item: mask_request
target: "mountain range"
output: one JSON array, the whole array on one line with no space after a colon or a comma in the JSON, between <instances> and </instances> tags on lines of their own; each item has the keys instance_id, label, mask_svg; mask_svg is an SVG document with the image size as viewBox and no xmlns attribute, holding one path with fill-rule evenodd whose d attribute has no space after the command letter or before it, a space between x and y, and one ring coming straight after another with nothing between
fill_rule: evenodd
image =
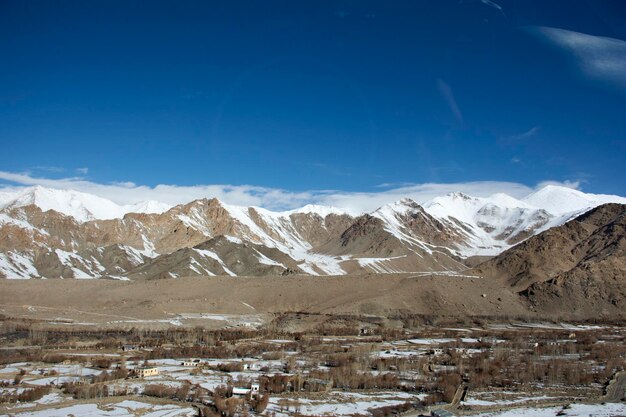
<instances>
[{"instance_id":1,"label":"mountain range","mask_svg":"<svg viewBox=\"0 0 626 417\"><path fill-rule=\"evenodd\" d=\"M37 186L0 192L0 278L81 278L150 279L202 275L250 276L302 274L315 275L339 275L363 272L387 273L408 272L458 274L521 243L529 242L529 238L566 223L593 208L608 203L626 204L626 197L590 194L559 186L547 186L521 199L502 194L476 198L462 193L453 193L419 204L407 198L385 205L372 212L355 215L339 208L311 205L290 211L274 212L258 207L243 207L226 204L216 199L201 199L172 207L155 201L122 206L101 197L71 190L61 190Z\"/></svg>"}]
</instances>

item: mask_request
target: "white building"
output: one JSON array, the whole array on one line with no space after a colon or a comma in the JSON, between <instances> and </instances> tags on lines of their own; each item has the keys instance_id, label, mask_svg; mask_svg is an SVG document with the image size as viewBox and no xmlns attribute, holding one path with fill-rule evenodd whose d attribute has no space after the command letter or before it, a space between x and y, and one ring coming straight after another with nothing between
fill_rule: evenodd
<instances>
[{"instance_id":1,"label":"white building","mask_svg":"<svg viewBox=\"0 0 626 417\"><path fill-rule=\"evenodd\" d=\"M154 376L159 374L159 371L157 367L153 366L145 366L134 369L135 375L140 378L144 378L148 376Z\"/></svg>"},{"instance_id":2,"label":"white building","mask_svg":"<svg viewBox=\"0 0 626 417\"><path fill-rule=\"evenodd\" d=\"M259 395L260 389L260 388L259 384L252 384L250 388L247 388L233 387L233 392L232 390L233 395L242 396L246 396L250 394L250 395L254 397Z\"/></svg>"}]
</instances>

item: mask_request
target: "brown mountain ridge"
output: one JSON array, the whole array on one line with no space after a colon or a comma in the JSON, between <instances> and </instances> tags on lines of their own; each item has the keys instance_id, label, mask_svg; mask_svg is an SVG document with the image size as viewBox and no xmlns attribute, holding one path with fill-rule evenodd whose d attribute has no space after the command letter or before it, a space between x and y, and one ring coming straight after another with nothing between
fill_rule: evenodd
<instances>
[{"instance_id":1,"label":"brown mountain ridge","mask_svg":"<svg viewBox=\"0 0 626 417\"><path fill-rule=\"evenodd\" d=\"M511 287L536 308L557 314L564 309L584 317L603 316L626 311L626 204L605 204L589 211L562 225L543 232L525 241L476 267L472 272L489 279L500 280L504 286Z\"/></svg>"}]
</instances>

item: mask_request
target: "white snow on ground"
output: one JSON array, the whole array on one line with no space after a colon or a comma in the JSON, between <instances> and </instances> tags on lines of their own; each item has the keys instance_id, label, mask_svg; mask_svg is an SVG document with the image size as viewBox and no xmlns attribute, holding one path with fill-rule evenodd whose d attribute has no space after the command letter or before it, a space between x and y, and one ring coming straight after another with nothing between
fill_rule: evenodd
<instances>
[{"instance_id":1,"label":"white snow on ground","mask_svg":"<svg viewBox=\"0 0 626 417\"><path fill-rule=\"evenodd\" d=\"M0 373L15 373L19 372L21 368L31 365L27 362L15 362L17 363L12 363L8 365L3 368L0 368Z\"/></svg>"},{"instance_id":2,"label":"white snow on ground","mask_svg":"<svg viewBox=\"0 0 626 417\"><path fill-rule=\"evenodd\" d=\"M385 265L385 263L395 259L405 258L406 254L401 256L392 257L386 258L353 258L358 262L360 267L369 268L377 273L392 273L403 272L396 269L391 265Z\"/></svg>"},{"instance_id":3,"label":"white snow on ground","mask_svg":"<svg viewBox=\"0 0 626 417\"><path fill-rule=\"evenodd\" d=\"M32 379L25 380L28 384L42 386L53 384L59 386L64 383L69 382L80 382L83 378L79 376L54 376L52 377L47 377L38 379L30 380Z\"/></svg>"},{"instance_id":4,"label":"white snow on ground","mask_svg":"<svg viewBox=\"0 0 626 417\"><path fill-rule=\"evenodd\" d=\"M418 272L411 273L417 277L434 276L440 276L453 277L464 278L479 279L482 277L475 275L461 274L454 271L422 271Z\"/></svg>"},{"instance_id":5,"label":"white snow on ground","mask_svg":"<svg viewBox=\"0 0 626 417\"><path fill-rule=\"evenodd\" d=\"M40 404L51 404L58 403L64 400L64 397L62 396L58 393L50 393L35 401L35 403Z\"/></svg>"},{"instance_id":6,"label":"white snow on ground","mask_svg":"<svg viewBox=\"0 0 626 417\"><path fill-rule=\"evenodd\" d=\"M173 375L176 380L183 381L188 381L192 384L198 384L202 387L209 390L213 390L217 387L222 385L226 385L232 380L230 376L213 373L208 374L204 373L206 374L196 375L185 374L179 375Z\"/></svg>"},{"instance_id":7,"label":"white snow on ground","mask_svg":"<svg viewBox=\"0 0 626 417\"><path fill-rule=\"evenodd\" d=\"M521 404L527 404L538 401L544 401L556 398L557 397L543 396L537 397L522 397L513 399L497 400L484 400L472 398L469 398L462 402L463 405L484 406L508 405Z\"/></svg>"},{"instance_id":8,"label":"white snow on ground","mask_svg":"<svg viewBox=\"0 0 626 417\"><path fill-rule=\"evenodd\" d=\"M553 417L557 415L572 417L613 417L626 415L626 404L614 403L607 403L605 404L571 404L570 408L566 409L562 407L538 408L521 408L504 411L472 414L470 417Z\"/></svg>"},{"instance_id":9,"label":"white snow on ground","mask_svg":"<svg viewBox=\"0 0 626 417\"><path fill-rule=\"evenodd\" d=\"M507 329L530 328L550 329L563 330L563 329L570 330L590 330L595 329L610 328L611 326L586 325L582 325L567 323L560 323L538 322L513 322L509 324L504 324L496 323L487 325L488 328L493 329Z\"/></svg>"},{"instance_id":10,"label":"white snow on ground","mask_svg":"<svg viewBox=\"0 0 626 417\"><path fill-rule=\"evenodd\" d=\"M291 400L289 408L290 410L289 414L281 411L281 404L284 409L286 404L282 403L280 398L276 397L271 397L267 410L271 413L276 413L276 416L285 416L293 414L293 410L298 409L301 415L351 416L357 414L369 415L368 409L401 404L407 401L416 400L421 396L397 392L383 393L370 393L363 395L352 393L346 393L332 392L328 398L318 400L306 399L304 398Z\"/></svg>"},{"instance_id":11,"label":"white snow on ground","mask_svg":"<svg viewBox=\"0 0 626 417\"><path fill-rule=\"evenodd\" d=\"M47 371L54 370L59 375L65 375L63 376L71 375L78 375L85 376L94 375L98 375L103 371L95 369L86 367L79 364L67 365L63 365L57 364L51 367L41 367ZM29 373L31 375L36 375L40 374L38 367Z\"/></svg>"},{"instance_id":12,"label":"white snow on ground","mask_svg":"<svg viewBox=\"0 0 626 417\"><path fill-rule=\"evenodd\" d=\"M7 409L13 412L19 409L28 408L32 407L36 405L48 405L60 403L67 399L58 393L51 393L44 396L38 400L32 402L18 403L13 405L9 405ZM14 415L12 412L10 415Z\"/></svg>"},{"instance_id":13,"label":"white snow on ground","mask_svg":"<svg viewBox=\"0 0 626 417\"><path fill-rule=\"evenodd\" d=\"M458 339L450 338L423 338L421 339L410 339L406 341L411 344L432 345L437 345L454 342ZM461 342L466 343L476 343L480 341L475 338L460 338Z\"/></svg>"},{"instance_id":14,"label":"white snow on ground","mask_svg":"<svg viewBox=\"0 0 626 417\"><path fill-rule=\"evenodd\" d=\"M288 268L285 265L272 259L271 259L260 252L256 251L258 255L257 257L259 261L259 263L266 265L275 266L279 266L284 268Z\"/></svg>"},{"instance_id":15,"label":"white snow on ground","mask_svg":"<svg viewBox=\"0 0 626 417\"><path fill-rule=\"evenodd\" d=\"M263 316L254 314L246 315L214 314L212 313L181 313L177 315L177 320L196 320L201 319L227 322L229 325L234 326L257 327L262 325L264 322Z\"/></svg>"},{"instance_id":16,"label":"white snow on ground","mask_svg":"<svg viewBox=\"0 0 626 417\"><path fill-rule=\"evenodd\" d=\"M80 404L59 408L42 410L30 412L17 412L13 415L21 417L65 417L71 415L85 417L111 417L135 415L146 417L189 417L197 415L197 410L191 407L183 407L173 404L168 404L158 405L136 401L127 400L117 403L108 403L100 406L97 404Z\"/></svg>"}]
</instances>

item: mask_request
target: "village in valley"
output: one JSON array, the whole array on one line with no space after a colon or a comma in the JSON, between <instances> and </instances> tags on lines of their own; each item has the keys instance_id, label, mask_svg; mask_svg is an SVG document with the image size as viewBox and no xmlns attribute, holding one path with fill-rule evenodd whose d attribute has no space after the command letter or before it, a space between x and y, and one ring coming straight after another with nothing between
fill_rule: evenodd
<instances>
[{"instance_id":1,"label":"village in valley","mask_svg":"<svg viewBox=\"0 0 626 417\"><path fill-rule=\"evenodd\" d=\"M0 0L0 417L626 417L626 0L331 0L327 1L97 0Z\"/></svg>"},{"instance_id":2,"label":"village in valley","mask_svg":"<svg viewBox=\"0 0 626 417\"><path fill-rule=\"evenodd\" d=\"M60 323L43 325L33 321L3 318L1 330L0 371L0 414L19 417L82 416L338 416L505 416L617 416L626 414L625 390L626 330L608 323L588 326L547 323L442 322L430 323L423 317L399 317L392 321L371 317L317 317L315 326L294 331L292 323L312 321L312 317L303 313L276 316L273 321L259 325L236 325L217 328L186 327L109 329L97 330Z\"/></svg>"}]
</instances>

